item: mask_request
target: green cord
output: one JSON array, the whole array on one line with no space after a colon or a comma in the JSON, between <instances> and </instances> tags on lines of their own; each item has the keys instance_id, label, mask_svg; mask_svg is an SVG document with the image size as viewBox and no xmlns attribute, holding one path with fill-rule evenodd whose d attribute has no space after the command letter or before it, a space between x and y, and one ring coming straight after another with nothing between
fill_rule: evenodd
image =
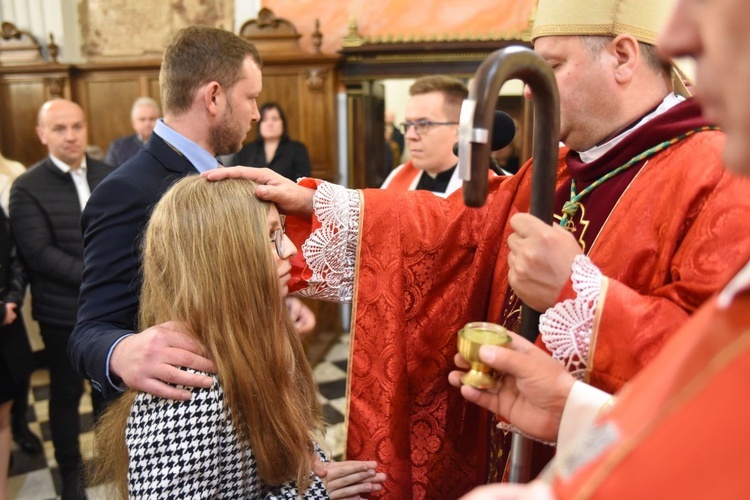
<instances>
[{"instance_id":1,"label":"green cord","mask_svg":"<svg viewBox=\"0 0 750 500\"><path fill-rule=\"evenodd\" d=\"M575 216L579 208L578 203L581 199L597 187L608 180L634 165L657 154L667 148L679 142L696 133L711 130L717 130L719 127L711 125L690 130L674 138L661 143L639 154L621 166L601 177L586 188L580 193L576 194L576 184L574 179L571 180L571 193L570 200L565 202L562 209L563 216L560 222L561 226L565 227L570 220Z\"/></svg>"}]
</instances>

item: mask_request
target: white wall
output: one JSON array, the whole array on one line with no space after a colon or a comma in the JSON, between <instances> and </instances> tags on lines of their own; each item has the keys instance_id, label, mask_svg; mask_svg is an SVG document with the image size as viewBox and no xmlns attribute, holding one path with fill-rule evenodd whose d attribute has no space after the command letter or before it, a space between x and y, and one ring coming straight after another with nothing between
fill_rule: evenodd
<instances>
[{"instance_id":1,"label":"white wall","mask_svg":"<svg viewBox=\"0 0 750 500\"><path fill-rule=\"evenodd\" d=\"M80 49L65 46L65 30L64 17L68 17L63 11L74 12L77 21L77 3L61 0L0 0L0 19L15 24L18 29L31 32L46 49L50 33L54 34L55 41L60 47L60 61L70 61L69 55L75 56L80 54ZM44 58L49 57L45 48ZM70 40L79 37L69 36Z\"/></svg>"},{"instance_id":2,"label":"white wall","mask_svg":"<svg viewBox=\"0 0 750 500\"><path fill-rule=\"evenodd\" d=\"M695 64L695 60L691 58L680 58L675 61L679 67L685 74L694 84L695 80L696 69Z\"/></svg>"},{"instance_id":3,"label":"white wall","mask_svg":"<svg viewBox=\"0 0 750 500\"><path fill-rule=\"evenodd\" d=\"M236 33L239 29L247 20L256 18L261 6L261 0L235 0L234 7L234 17L235 21L234 32Z\"/></svg>"},{"instance_id":4,"label":"white wall","mask_svg":"<svg viewBox=\"0 0 750 500\"><path fill-rule=\"evenodd\" d=\"M409 96L409 87L414 83L415 79L388 79L380 81L384 85L385 93L385 110L394 112L395 116L394 123L399 124L404 121L405 109Z\"/></svg>"}]
</instances>

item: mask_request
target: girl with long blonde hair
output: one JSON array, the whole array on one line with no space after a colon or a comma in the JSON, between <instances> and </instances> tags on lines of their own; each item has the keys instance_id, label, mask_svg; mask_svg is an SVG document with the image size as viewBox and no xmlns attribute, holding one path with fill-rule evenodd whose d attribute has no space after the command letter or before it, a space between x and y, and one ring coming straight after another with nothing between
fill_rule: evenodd
<instances>
[{"instance_id":1,"label":"girl with long blonde hair","mask_svg":"<svg viewBox=\"0 0 750 500\"><path fill-rule=\"evenodd\" d=\"M255 197L255 184L244 180L208 181L193 175L177 182L158 203L150 218L143 244L143 280L140 311L140 329L175 320L201 344L218 368L211 388L195 388L189 401L168 400L133 390L111 405L96 429L97 451L96 480L114 481L122 497L187 497L298 498L329 498L321 478L311 473L316 456L323 457L315 437L323 427L311 369L283 301L296 248L284 233L283 224L276 207Z\"/></svg>"}]
</instances>

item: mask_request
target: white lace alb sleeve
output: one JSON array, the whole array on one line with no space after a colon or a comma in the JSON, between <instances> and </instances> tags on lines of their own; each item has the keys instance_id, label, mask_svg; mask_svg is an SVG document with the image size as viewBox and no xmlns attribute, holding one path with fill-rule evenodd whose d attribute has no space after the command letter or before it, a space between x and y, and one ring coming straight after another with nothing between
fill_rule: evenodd
<instances>
[{"instance_id":1,"label":"white lace alb sleeve","mask_svg":"<svg viewBox=\"0 0 750 500\"><path fill-rule=\"evenodd\" d=\"M589 356L589 348L596 308L601 291L603 276L599 269L584 255L578 255L573 262L571 279L576 298L563 301L556 304L545 312L540 319L540 332L542 340L554 358L561 362L578 380L583 380Z\"/></svg>"},{"instance_id":2,"label":"white lace alb sleeve","mask_svg":"<svg viewBox=\"0 0 750 500\"><path fill-rule=\"evenodd\" d=\"M357 242L359 227L360 205L359 193L355 190L347 189L341 186L324 182L317 189L313 199L313 211L322 226L312 233L302 246L302 251L308 266L312 272L312 276L308 281L308 286L298 293L303 296L338 302L348 302L352 300Z\"/></svg>"}]
</instances>

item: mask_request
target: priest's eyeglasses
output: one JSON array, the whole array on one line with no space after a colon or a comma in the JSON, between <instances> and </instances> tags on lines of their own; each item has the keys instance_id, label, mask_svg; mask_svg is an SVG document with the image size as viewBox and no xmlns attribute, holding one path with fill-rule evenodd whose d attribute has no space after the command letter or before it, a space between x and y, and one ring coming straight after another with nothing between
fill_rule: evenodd
<instances>
[{"instance_id":1,"label":"priest's eyeglasses","mask_svg":"<svg viewBox=\"0 0 750 500\"><path fill-rule=\"evenodd\" d=\"M285 252L284 243L285 227L282 226L276 229L273 233L273 237L271 240L272 243L274 243L275 249L280 259L284 259L284 250Z\"/></svg>"},{"instance_id":2,"label":"priest's eyeglasses","mask_svg":"<svg viewBox=\"0 0 750 500\"><path fill-rule=\"evenodd\" d=\"M436 122L428 120L419 120L415 121L405 121L400 124L400 128L404 134L408 133L409 128L413 126L416 133L420 135L428 132L431 128L435 126L448 125L458 125L458 122Z\"/></svg>"}]
</instances>

